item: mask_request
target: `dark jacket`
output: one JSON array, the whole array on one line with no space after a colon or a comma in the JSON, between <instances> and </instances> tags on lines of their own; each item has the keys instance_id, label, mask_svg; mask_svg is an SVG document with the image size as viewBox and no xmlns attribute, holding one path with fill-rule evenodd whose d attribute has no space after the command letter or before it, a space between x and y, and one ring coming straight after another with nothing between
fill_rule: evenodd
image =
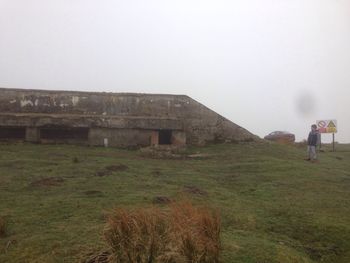
<instances>
[{"instance_id":1,"label":"dark jacket","mask_svg":"<svg viewBox=\"0 0 350 263\"><path fill-rule=\"evenodd\" d=\"M318 141L318 133L319 132L315 131L316 132L312 131L309 133L308 140L308 145L311 146L316 146Z\"/></svg>"}]
</instances>

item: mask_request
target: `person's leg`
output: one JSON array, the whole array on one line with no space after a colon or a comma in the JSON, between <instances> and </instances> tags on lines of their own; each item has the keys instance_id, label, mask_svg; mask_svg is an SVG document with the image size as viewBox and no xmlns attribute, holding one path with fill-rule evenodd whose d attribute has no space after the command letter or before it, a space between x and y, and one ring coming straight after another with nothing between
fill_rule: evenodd
<instances>
[{"instance_id":1,"label":"person's leg","mask_svg":"<svg viewBox=\"0 0 350 263\"><path fill-rule=\"evenodd\" d=\"M315 161L317 159L316 150L316 146L310 146L311 150L311 160Z\"/></svg>"},{"instance_id":2,"label":"person's leg","mask_svg":"<svg viewBox=\"0 0 350 263\"><path fill-rule=\"evenodd\" d=\"M311 160L311 151L310 146L307 146L307 157L308 158L304 159L308 161Z\"/></svg>"}]
</instances>

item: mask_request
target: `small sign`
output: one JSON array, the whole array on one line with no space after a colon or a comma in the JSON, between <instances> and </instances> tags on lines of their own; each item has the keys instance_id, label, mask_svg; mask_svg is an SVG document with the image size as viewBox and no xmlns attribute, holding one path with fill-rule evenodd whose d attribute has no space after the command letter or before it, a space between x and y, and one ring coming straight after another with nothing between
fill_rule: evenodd
<instances>
[{"instance_id":1,"label":"small sign","mask_svg":"<svg viewBox=\"0 0 350 263\"><path fill-rule=\"evenodd\" d=\"M320 133L337 133L337 120L320 120L316 121L318 129Z\"/></svg>"}]
</instances>

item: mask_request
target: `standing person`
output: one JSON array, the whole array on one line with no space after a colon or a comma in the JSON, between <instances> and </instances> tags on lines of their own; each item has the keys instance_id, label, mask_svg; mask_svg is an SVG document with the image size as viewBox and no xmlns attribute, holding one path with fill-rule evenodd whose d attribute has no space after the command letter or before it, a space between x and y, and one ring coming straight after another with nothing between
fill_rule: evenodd
<instances>
[{"instance_id":1,"label":"standing person","mask_svg":"<svg viewBox=\"0 0 350 263\"><path fill-rule=\"evenodd\" d=\"M316 149L316 148L318 141L318 134L317 127L314 123L311 127L311 130L308 136L308 157L306 160L310 161L314 161L313 162L317 160Z\"/></svg>"},{"instance_id":2,"label":"standing person","mask_svg":"<svg viewBox=\"0 0 350 263\"><path fill-rule=\"evenodd\" d=\"M321 134L319 130L319 129L316 130L317 134L317 142L318 150L321 151L321 147L322 143L321 138Z\"/></svg>"}]
</instances>

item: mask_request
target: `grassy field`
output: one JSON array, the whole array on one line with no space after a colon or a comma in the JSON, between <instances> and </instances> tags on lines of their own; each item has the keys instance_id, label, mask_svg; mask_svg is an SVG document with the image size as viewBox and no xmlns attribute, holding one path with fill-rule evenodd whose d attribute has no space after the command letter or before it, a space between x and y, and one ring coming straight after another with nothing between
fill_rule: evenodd
<instances>
[{"instance_id":1,"label":"grassy field","mask_svg":"<svg viewBox=\"0 0 350 263\"><path fill-rule=\"evenodd\" d=\"M220 210L222 219L222 262L284 262L350 262L350 145L338 145L336 153L327 150L319 155L320 163L304 162L305 148L300 146L287 146L264 143L246 144L228 144L186 149L181 159L159 159L147 157L138 150L128 150L60 145L0 144L0 216L7 222L6 235L0 238L0 262L78 262L88 254L96 252L104 248L102 233L105 223L105 215L114 207L128 207L151 206L155 197L160 196L177 199L185 195L192 199L194 203L205 204ZM189 158L185 156L199 152L198 158Z\"/></svg>"}]
</instances>

